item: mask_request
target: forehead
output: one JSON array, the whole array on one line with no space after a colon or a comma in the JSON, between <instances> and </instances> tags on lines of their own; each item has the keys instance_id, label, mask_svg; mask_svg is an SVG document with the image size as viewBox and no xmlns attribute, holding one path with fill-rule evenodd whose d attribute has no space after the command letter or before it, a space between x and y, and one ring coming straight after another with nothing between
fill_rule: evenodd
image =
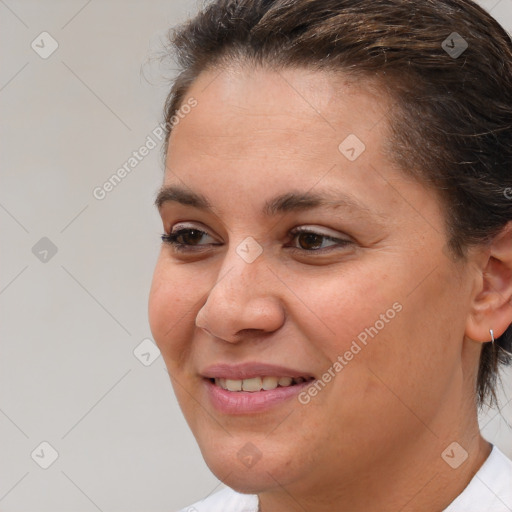
<instances>
[{"instance_id":1,"label":"forehead","mask_svg":"<svg viewBox=\"0 0 512 512\"><path fill-rule=\"evenodd\" d=\"M196 159L206 156L222 159L272 159L277 160L289 158L314 160L325 157L336 159L340 156L338 146L349 134L356 134L365 144L378 150L382 142L382 132L386 126L385 115L389 107L389 99L384 95L375 94L367 84L325 71L314 71L306 69L285 69L277 71L260 68L252 69L246 66L219 70L213 69L200 74L187 93L184 102L189 98L194 98L198 103L173 129L169 142L169 157L183 158L179 147L186 146L188 156Z\"/></svg>"},{"instance_id":2,"label":"forehead","mask_svg":"<svg viewBox=\"0 0 512 512\"><path fill-rule=\"evenodd\" d=\"M301 193L328 188L350 194L356 202L365 203L374 199L396 201L380 174L387 167L393 167L386 161L385 154L388 100L356 82L326 72L297 69L275 70L236 68L227 70L214 70L201 74L188 91L183 103L192 97L197 103L175 126L169 139L164 186L181 185L212 199L216 206L224 211L248 208L252 211L261 210L261 204L270 199L293 191ZM356 143L357 159L351 160L339 149L347 142ZM377 210L383 209L374 203Z\"/></svg>"}]
</instances>

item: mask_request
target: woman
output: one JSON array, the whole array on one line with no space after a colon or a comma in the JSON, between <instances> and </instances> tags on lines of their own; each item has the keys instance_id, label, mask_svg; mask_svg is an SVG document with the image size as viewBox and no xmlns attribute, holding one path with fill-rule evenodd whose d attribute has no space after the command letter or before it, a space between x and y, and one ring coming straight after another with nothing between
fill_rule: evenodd
<instances>
[{"instance_id":1,"label":"woman","mask_svg":"<svg viewBox=\"0 0 512 512\"><path fill-rule=\"evenodd\" d=\"M512 462L480 436L477 420L477 406L493 398L499 365L510 363L512 303L512 41L496 21L470 0L216 0L172 36L181 67L166 104L166 168L164 182L156 200L165 232L152 286L149 309L152 332L164 358L181 407L210 469L229 487L185 510L234 512L319 511L512 511Z\"/></svg>"}]
</instances>

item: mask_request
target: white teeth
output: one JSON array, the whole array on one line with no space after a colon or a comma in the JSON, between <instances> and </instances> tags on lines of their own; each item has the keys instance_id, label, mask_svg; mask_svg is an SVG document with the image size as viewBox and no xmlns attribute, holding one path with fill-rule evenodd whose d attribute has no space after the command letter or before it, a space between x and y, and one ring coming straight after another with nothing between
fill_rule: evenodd
<instances>
[{"instance_id":1,"label":"white teeth","mask_svg":"<svg viewBox=\"0 0 512 512\"><path fill-rule=\"evenodd\" d=\"M243 391L252 391L250 392L260 391L262 388L262 379L259 377L254 377L256 378L245 379L242 381L242 387Z\"/></svg>"},{"instance_id":2,"label":"white teeth","mask_svg":"<svg viewBox=\"0 0 512 512\"><path fill-rule=\"evenodd\" d=\"M296 378L286 377L265 376L263 377L256 377L242 380L218 378L215 379L215 384L223 389L234 392L238 391L255 392L263 390L272 390L278 387L287 387L293 384L299 384L306 381L306 379L301 377Z\"/></svg>"},{"instance_id":3,"label":"white teeth","mask_svg":"<svg viewBox=\"0 0 512 512\"><path fill-rule=\"evenodd\" d=\"M271 376L267 376L262 379L262 388L265 390L270 390L274 389L278 387L279 380L277 377Z\"/></svg>"},{"instance_id":4,"label":"white teeth","mask_svg":"<svg viewBox=\"0 0 512 512\"><path fill-rule=\"evenodd\" d=\"M226 387L227 390L232 391L241 391L242 389L242 382L244 382L240 380L236 380L226 379L225 383Z\"/></svg>"}]
</instances>

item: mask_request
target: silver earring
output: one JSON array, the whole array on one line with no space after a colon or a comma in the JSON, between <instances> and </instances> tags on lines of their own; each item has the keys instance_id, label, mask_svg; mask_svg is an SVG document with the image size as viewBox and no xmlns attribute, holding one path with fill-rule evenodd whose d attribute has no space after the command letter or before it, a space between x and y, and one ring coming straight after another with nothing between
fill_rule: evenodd
<instances>
[{"instance_id":1,"label":"silver earring","mask_svg":"<svg viewBox=\"0 0 512 512\"><path fill-rule=\"evenodd\" d=\"M491 339L492 344L494 345L495 342L493 330L491 329L490 329Z\"/></svg>"}]
</instances>

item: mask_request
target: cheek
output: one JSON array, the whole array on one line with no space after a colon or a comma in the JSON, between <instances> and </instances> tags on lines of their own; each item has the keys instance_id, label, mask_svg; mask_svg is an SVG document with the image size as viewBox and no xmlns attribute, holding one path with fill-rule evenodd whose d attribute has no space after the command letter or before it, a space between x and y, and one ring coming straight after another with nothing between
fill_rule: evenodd
<instances>
[{"instance_id":1,"label":"cheek","mask_svg":"<svg viewBox=\"0 0 512 512\"><path fill-rule=\"evenodd\" d=\"M198 288L192 281L193 277L171 265L160 257L155 269L149 297L148 316L153 337L163 356L166 364L183 354L187 339L188 330L194 327L193 315L197 314L193 305L198 303L199 297L193 295Z\"/></svg>"},{"instance_id":2,"label":"cheek","mask_svg":"<svg viewBox=\"0 0 512 512\"><path fill-rule=\"evenodd\" d=\"M375 337L370 337L366 346L354 360L353 374L365 376L364 369L368 370L366 377L372 384L374 413L385 416L399 414L410 408L420 420L427 422L436 415L443 403L449 390L461 387L460 356L460 347L457 342L464 334L464 317L457 312L460 307L456 296L447 284L451 279L439 271L435 271L411 293L411 289L415 287L415 282L412 278L404 281L389 297L401 304L402 310L380 330ZM357 394L357 388L352 388L353 382L345 382L348 389ZM409 419L411 424L418 420L412 414ZM357 364L361 364L361 375L357 370ZM371 408L371 400L366 407Z\"/></svg>"},{"instance_id":3,"label":"cheek","mask_svg":"<svg viewBox=\"0 0 512 512\"><path fill-rule=\"evenodd\" d=\"M400 271L393 271L393 264L397 265L396 257L394 261L380 261L363 269L355 266L335 279L314 282L306 281L298 294L302 294L309 311L297 321L310 340L323 340L317 344L332 363L340 356L344 357L343 370L339 365L334 387L359 399L367 393L366 386L382 388L382 395L398 393L408 401L428 400L428 395L441 395L452 377L457 360L457 348L450 341L463 332L463 322L456 325L452 317L457 317L457 301L453 301L453 293L448 293L446 284L450 279L447 274L439 271L434 272L417 287L418 277L432 272L430 267L411 269L408 274L402 270L408 268L405 262L397 267Z\"/></svg>"},{"instance_id":4,"label":"cheek","mask_svg":"<svg viewBox=\"0 0 512 512\"><path fill-rule=\"evenodd\" d=\"M293 289L303 304L296 310L297 316L296 320L303 332L308 334L308 340L321 340L327 355L332 361L349 349L353 341L358 339L363 342L368 339L367 329L372 327L376 322L379 331L383 329L381 315L389 314L385 326L387 330L389 318L397 316L393 305L397 300L396 287L388 285L392 281L378 269L360 269L353 266L351 270L341 269L339 277L330 274L320 279L316 277L307 280L295 278L290 282L303 283L300 289Z\"/></svg>"}]
</instances>

